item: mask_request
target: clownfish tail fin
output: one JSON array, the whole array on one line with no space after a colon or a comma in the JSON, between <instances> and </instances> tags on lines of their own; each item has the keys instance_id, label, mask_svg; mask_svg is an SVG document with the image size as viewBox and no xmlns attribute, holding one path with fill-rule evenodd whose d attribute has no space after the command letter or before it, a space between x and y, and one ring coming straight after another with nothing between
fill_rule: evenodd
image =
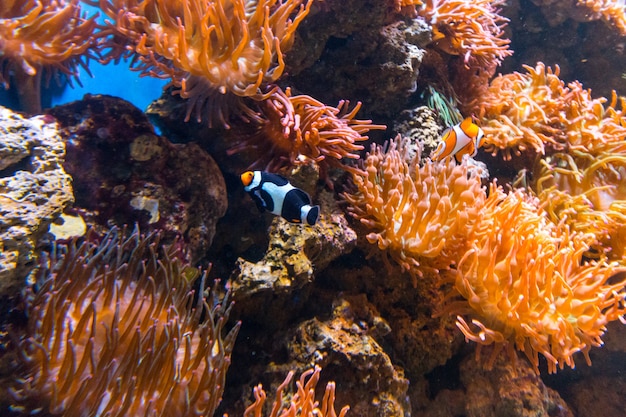
<instances>
[{"instance_id":1,"label":"clownfish tail fin","mask_svg":"<svg viewBox=\"0 0 626 417\"><path fill-rule=\"evenodd\" d=\"M306 223L307 224L311 226L315 225L319 218L320 213L320 209L318 205L314 205L316 206L310 206L306 215L305 219L303 219Z\"/></svg>"}]
</instances>

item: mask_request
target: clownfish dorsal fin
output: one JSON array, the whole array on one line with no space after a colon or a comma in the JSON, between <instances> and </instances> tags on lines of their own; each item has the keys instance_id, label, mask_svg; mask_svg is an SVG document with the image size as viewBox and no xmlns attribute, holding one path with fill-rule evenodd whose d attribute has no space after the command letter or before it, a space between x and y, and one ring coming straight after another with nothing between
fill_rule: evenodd
<instances>
[{"instance_id":1,"label":"clownfish dorsal fin","mask_svg":"<svg viewBox=\"0 0 626 417\"><path fill-rule=\"evenodd\" d=\"M460 124L460 129L470 138L475 138L478 134L480 128L474 121L473 117L469 116L468 115Z\"/></svg>"}]
</instances>

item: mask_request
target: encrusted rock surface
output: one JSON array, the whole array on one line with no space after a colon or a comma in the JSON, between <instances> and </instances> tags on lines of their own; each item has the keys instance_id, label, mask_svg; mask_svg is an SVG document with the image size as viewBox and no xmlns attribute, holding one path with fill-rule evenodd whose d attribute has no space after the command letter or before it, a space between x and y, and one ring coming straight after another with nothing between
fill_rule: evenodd
<instances>
[{"instance_id":1,"label":"encrusted rock surface","mask_svg":"<svg viewBox=\"0 0 626 417\"><path fill-rule=\"evenodd\" d=\"M356 242L356 234L348 226L344 216L340 214L332 213L328 215L322 215L319 222L315 226L309 227L290 223L283 219L278 217L272 222L269 233L269 246L265 256L261 261L253 263L240 258L237 262L238 273L233 277L232 284L233 292L236 298L245 294L249 295L265 290L271 290L275 292L283 292L301 288L314 279L314 271L323 269L334 259L344 253L349 252Z\"/></svg>"},{"instance_id":2,"label":"encrusted rock surface","mask_svg":"<svg viewBox=\"0 0 626 417\"><path fill-rule=\"evenodd\" d=\"M409 383L404 377L403 371L394 365L374 336L389 330L383 319L376 315L375 309L370 320L358 320L359 315L355 310L368 310L373 308L367 304L365 296L349 299L337 298L332 316L329 320L323 321L316 318L301 323L295 330L288 348L292 361L291 368L309 367L314 363L320 365L325 371L324 377L335 381L341 389L337 393L337 404L350 404L351 412L355 416L397 417L410 415L410 406L406 395Z\"/></svg>"},{"instance_id":3,"label":"encrusted rock surface","mask_svg":"<svg viewBox=\"0 0 626 417\"><path fill-rule=\"evenodd\" d=\"M501 353L492 370L486 370L483 363L477 361L471 356L466 357L460 367L460 377L465 390L466 401L465 408L468 417L498 417L502 416L521 417L539 416L552 417L573 417L573 413L557 392L545 386L540 377L524 359L513 360Z\"/></svg>"},{"instance_id":4,"label":"encrusted rock surface","mask_svg":"<svg viewBox=\"0 0 626 417\"><path fill-rule=\"evenodd\" d=\"M145 115L130 103L110 96L86 95L85 99L50 109L50 113L59 120L63 135L68 144L65 167L74 179L76 198L76 209L82 213L89 224L107 227L113 224L131 226L136 223L145 231L160 229L166 231L166 238L176 235L183 236L189 250L190 261L194 263L203 258L213 239L217 222L227 209L226 186L220 170L212 157L196 144L172 144L167 138L157 135Z\"/></svg>"},{"instance_id":5,"label":"encrusted rock surface","mask_svg":"<svg viewBox=\"0 0 626 417\"><path fill-rule=\"evenodd\" d=\"M266 305L270 305L275 314L268 314L267 309L262 313L262 317L272 317L272 325L278 325L295 313L283 308L283 302L292 305L292 297L296 294L308 291L307 285L314 281L316 272L323 270L332 260L343 254L350 252L356 243L356 234L348 225L342 213L322 213L317 225L309 227L290 223L279 217L274 218L269 231L269 245L264 257L259 262L251 262L241 258L237 260L234 273L229 280L234 300L238 301L242 315L252 317L259 315L254 312Z\"/></svg>"},{"instance_id":6,"label":"encrusted rock surface","mask_svg":"<svg viewBox=\"0 0 626 417\"><path fill-rule=\"evenodd\" d=\"M409 98L416 90L420 66L425 52L424 48L430 41L430 28L423 20L417 19L400 20L386 25L376 19L372 10L368 10L360 15L357 26L351 27L353 31L347 34L345 30L333 32L324 32L326 36L326 48L318 53L319 59L315 61L315 65L301 71L291 79L297 89L307 93L328 104L344 99L362 101L366 113L394 117L406 104ZM315 31L316 25L349 14L349 9L353 2L344 2L328 1L328 10L306 19L300 32L306 48L319 43L310 41L309 37L319 37ZM291 54L287 57L297 61L298 57ZM308 57L315 56L317 51L311 51Z\"/></svg>"},{"instance_id":7,"label":"encrusted rock surface","mask_svg":"<svg viewBox=\"0 0 626 417\"><path fill-rule=\"evenodd\" d=\"M37 256L36 247L39 240L47 231L50 223L62 213L65 208L73 202L72 179L63 169L62 164L65 157L65 145L57 130L57 126L51 118L43 116L27 119L0 106L0 294L0 298L14 296L16 291L24 285L24 280L36 265Z\"/></svg>"},{"instance_id":8,"label":"encrusted rock surface","mask_svg":"<svg viewBox=\"0 0 626 417\"><path fill-rule=\"evenodd\" d=\"M272 348L273 361L257 370L261 373L256 378L263 381L265 388L276 387L284 378L288 371L293 370L298 373L317 365L322 367L322 384L330 380L335 381L337 387L335 404L339 406L346 404L350 405L349 415L364 417L402 417L411 415L407 393L409 382L404 376L402 369L394 365L379 342L391 330L372 305L368 303L366 296L344 297L334 297L333 292L315 293L318 297L314 304L324 304L332 299L332 307L328 315L317 316L294 324L271 336L267 335ZM229 415L242 415L236 408L228 408Z\"/></svg>"},{"instance_id":9,"label":"encrusted rock surface","mask_svg":"<svg viewBox=\"0 0 626 417\"><path fill-rule=\"evenodd\" d=\"M415 108L402 111L395 121L393 128L394 132L400 135L407 140L408 151L407 160L412 160L418 155L425 158L429 156L436 148L441 141L440 128L437 122L435 112L427 106L420 106Z\"/></svg>"}]
</instances>

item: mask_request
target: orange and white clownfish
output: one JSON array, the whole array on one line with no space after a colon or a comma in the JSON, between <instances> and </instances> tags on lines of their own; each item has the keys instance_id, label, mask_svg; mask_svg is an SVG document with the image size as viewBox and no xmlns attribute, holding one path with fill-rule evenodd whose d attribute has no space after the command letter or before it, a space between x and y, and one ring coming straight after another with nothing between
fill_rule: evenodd
<instances>
[{"instance_id":1,"label":"orange and white clownfish","mask_svg":"<svg viewBox=\"0 0 626 417\"><path fill-rule=\"evenodd\" d=\"M290 184L287 179L279 175L261 171L248 171L241 174L241 181L244 186L244 190L248 193L254 201L261 212L266 210L276 215L280 215L290 222L297 223L304 223L312 226L316 223L319 217L319 206L311 204L311 198L306 192Z\"/></svg>"},{"instance_id":2,"label":"orange and white clownfish","mask_svg":"<svg viewBox=\"0 0 626 417\"><path fill-rule=\"evenodd\" d=\"M433 154L432 159L438 161L450 156L454 156L458 163L462 162L463 157L466 153L473 157L476 155L477 151L484 143L484 133L473 117L467 117L460 123L446 129L442 134L441 141Z\"/></svg>"}]
</instances>

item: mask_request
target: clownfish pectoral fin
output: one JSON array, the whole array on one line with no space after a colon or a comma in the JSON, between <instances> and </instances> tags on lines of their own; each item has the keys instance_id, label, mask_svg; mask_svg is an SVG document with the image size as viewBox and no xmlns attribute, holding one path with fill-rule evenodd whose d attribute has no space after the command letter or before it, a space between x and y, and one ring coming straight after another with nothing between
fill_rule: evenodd
<instances>
[{"instance_id":1,"label":"clownfish pectoral fin","mask_svg":"<svg viewBox=\"0 0 626 417\"><path fill-rule=\"evenodd\" d=\"M479 129L479 132L476 138L475 143L475 153L477 153L478 149L485 145L485 138L484 131L481 129Z\"/></svg>"},{"instance_id":2,"label":"clownfish pectoral fin","mask_svg":"<svg viewBox=\"0 0 626 417\"><path fill-rule=\"evenodd\" d=\"M442 142L441 142L432 154L431 159L436 162L440 161L442 157L441 156L443 153L445 149L445 144Z\"/></svg>"},{"instance_id":3,"label":"clownfish pectoral fin","mask_svg":"<svg viewBox=\"0 0 626 417\"><path fill-rule=\"evenodd\" d=\"M270 193L264 189L263 188L258 191L259 199L262 203L263 208L269 211L273 211L274 209L275 204L274 199Z\"/></svg>"},{"instance_id":4,"label":"clownfish pectoral fin","mask_svg":"<svg viewBox=\"0 0 626 417\"><path fill-rule=\"evenodd\" d=\"M252 199L256 205L258 210L262 213L266 210L265 202L263 200L258 194L259 193L250 193L250 195Z\"/></svg>"}]
</instances>

